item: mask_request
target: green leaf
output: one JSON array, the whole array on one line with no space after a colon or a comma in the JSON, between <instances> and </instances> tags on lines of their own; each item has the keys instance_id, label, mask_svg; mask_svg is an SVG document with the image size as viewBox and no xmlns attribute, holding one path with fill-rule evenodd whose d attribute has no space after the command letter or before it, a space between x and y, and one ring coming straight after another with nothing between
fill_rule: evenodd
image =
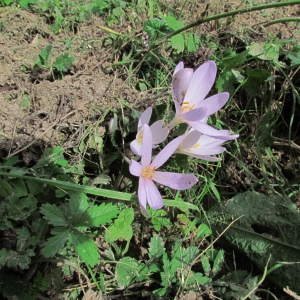
<instances>
[{"instance_id":1,"label":"green leaf","mask_svg":"<svg viewBox=\"0 0 300 300\"><path fill-rule=\"evenodd\" d=\"M18 1L21 7L25 9L29 9L29 4L35 4L36 2L36 0L20 0Z\"/></svg>"},{"instance_id":2,"label":"green leaf","mask_svg":"<svg viewBox=\"0 0 300 300\"><path fill-rule=\"evenodd\" d=\"M151 239L149 245L149 254L150 260L153 260L158 259L162 256L163 256L165 252L164 243L163 238L158 235L154 235Z\"/></svg>"},{"instance_id":3,"label":"green leaf","mask_svg":"<svg viewBox=\"0 0 300 300\"><path fill-rule=\"evenodd\" d=\"M74 56L70 56L68 55L70 54L66 53L58 56L55 60L53 64L53 67L59 72L63 73L67 73L70 69L72 66L72 65L76 58Z\"/></svg>"},{"instance_id":4,"label":"green leaf","mask_svg":"<svg viewBox=\"0 0 300 300\"><path fill-rule=\"evenodd\" d=\"M271 75L271 73L269 71L260 69L254 70L248 69L250 70L246 70L245 74L247 75L247 79L244 85L244 87L247 93L254 97L256 95L262 90L261 86Z\"/></svg>"},{"instance_id":5,"label":"green leaf","mask_svg":"<svg viewBox=\"0 0 300 300\"><path fill-rule=\"evenodd\" d=\"M100 206L96 205L89 209L88 212L91 222L92 226L98 227L107 223L111 223L113 218L117 216L119 211L118 210L117 206L110 203L107 204L103 203Z\"/></svg>"},{"instance_id":6,"label":"green leaf","mask_svg":"<svg viewBox=\"0 0 300 300\"><path fill-rule=\"evenodd\" d=\"M188 52L194 52L198 49L200 44L200 40L198 36L192 33L186 33L186 44Z\"/></svg>"},{"instance_id":7,"label":"green leaf","mask_svg":"<svg viewBox=\"0 0 300 300\"><path fill-rule=\"evenodd\" d=\"M9 201L7 204L7 212L9 216L9 218L11 218L15 220L23 220L32 214L36 208L37 204L37 201L35 197L30 195L30 196L23 198L19 198L15 195L11 197L10 197Z\"/></svg>"},{"instance_id":8,"label":"green leaf","mask_svg":"<svg viewBox=\"0 0 300 300\"><path fill-rule=\"evenodd\" d=\"M246 47L249 52L249 55L256 57L262 60L271 60L275 62L277 62L279 57L279 53L280 47L278 44L263 43L254 43Z\"/></svg>"},{"instance_id":9,"label":"green leaf","mask_svg":"<svg viewBox=\"0 0 300 300\"><path fill-rule=\"evenodd\" d=\"M197 229L196 236L197 238L202 239L206 238L206 237L211 235L212 231L205 223L203 223L199 225Z\"/></svg>"},{"instance_id":10,"label":"green leaf","mask_svg":"<svg viewBox=\"0 0 300 300\"><path fill-rule=\"evenodd\" d=\"M171 38L171 42L172 48L174 48L178 53L182 53L184 51L184 47L185 41L184 43L184 38L183 34L178 34L176 35Z\"/></svg>"},{"instance_id":11,"label":"green leaf","mask_svg":"<svg viewBox=\"0 0 300 300\"><path fill-rule=\"evenodd\" d=\"M51 231L51 232L54 236L51 237L45 242L44 247L42 250L42 252L45 258L48 258L53 257L60 251L61 251L65 244L68 238L69 232L69 230L65 228L56 228L52 230Z\"/></svg>"},{"instance_id":12,"label":"green leaf","mask_svg":"<svg viewBox=\"0 0 300 300\"><path fill-rule=\"evenodd\" d=\"M180 21L176 20L175 16L169 15L165 18L166 22L167 26L168 26L174 30L175 31L184 27L184 23L183 23Z\"/></svg>"},{"instance_id":13,"label":"green leaf","mask_svg":"<svg viewBox=\"0 0 300 300\"><path fill-rule=\"evenodd\" d=\"M18 252L22 252L26 250L29 246L34 245L36 245L39 241L36 237L32 236L28 228L24 226L21 228L16 229L16 232L18 236L16 249Z\"/></svg>"},{"instance_id":14,"label":"green leaf","mask_svg":"<svg viewBox=\"0 0 300 300\"><path fill-rule=\"evenodd\" d=\"M33 168L34 170L53 164L57 164L62 166L66 166L68 162L65 159L63 155L63 148L60 146L56 146L58 147L54 147L45 151L37 163Z\"/></svg>"},{"instance_id":15,"label":"green leaf","mask_svg":"<svg viewBox=\"0 0 300 300\"><path fill-rule=\"evenodd\" d=\"M23 270L28 269L31 263L31 257L35 256L35 254L31 249L27 249L24 252L20 253L16 251L10 250L4 248L0 250L0 265L1 267L5 265L9 268L14 268L19 267Z\"/></svg>"},{"instance_id":16,"label":"green leaf","mask_svg":"<svg viewBox=\"0 0 300 300\"><path fill-rule=\"evenodd\" d=\"M3 180L0 180L0 197L6 198L7 197L11 195L13 191L13 189L11 185L7 182Z\"/></svg>"},{"instance_id":17,"label":"green leaf","mask_svg":"<svg viewBox=\"0 0 300 300\"><path fill-rule=\"evenodd\" d=\"M271 258L269 265L272 266L279 262L284 262L283 266L278 268L268 275L268 279L270 279L281 288L288 286L299 295L300 291L300 265L294 262L300 262L300 241L298 237L300 236L300 215L291 201L287 198L277 195L265 195L254 192L248 192L239 195L215 207L208 212L207 217L210 221L210 225L217 236L230 224L232 225L225 231L224 236L227 246L235 247L263 271L270 254ZM239 220L232 224L230 223L239 217Z\"/></svg>"},{"instance_id":18,"label":"green leaf","mask_svg":"<svg viewBox=\"0 0 300 300\"><path fill-rule=\"evenodd\" d=\"M287 57L291 60L291 67L300 65L300 46L295 46L292 50Z\"/></svg>"},{"instance_id":19,"label":"green leaf","mask_svg":"<svg viewBox=\"0 0 300 300\"><path fill-rule=\"evenodd\" d=\"M229 56L225 56L222 60L220 64L220 67L226 69L226 70L230 70L238 67L242 65L247 59L248 54L248 50L246 50L242 52L238 54L237 54L234 52L230 53Z\"/></svg>"},{"instance_id":20,"label":"green leaf","mask_svg":"<svg viewBox=\"0 0 300 300\"><path fill-rule=\"evenodd\" d=\"M130 238L131 240L133 234L131 224L134 218L134 212L132 208L126 208L121 211L118 217L105 233L105 240L110 243L115 241L121 238L125 239L126 241L130 241Z\"/></svg>"},{"instance_id":21,"label":"green leaf","mask_svg":"<svg viewBox=\"0 0 300 300\"><path fill-rule=\"evenodd\" d=\"M57 34L58 33L60 32L61 28L62 20L63 22L64 18L61 12L57 6L55 6L55 11L56 17L55 22L52 26L53 30L53 32Z\"/></svg>"},{"instance_id":22,"label":"green leaf","mask_svg":"<svg viewBox=\"0 0 300 300\"><path fill-rule=\"evenodd\" d=\"M115 277L118 283L119 288L123 289L130 285L131 283L136 282L143 280L146 276L145 275L148 271L147 267L143 264L138 262L136 259L129 257L122 257L118 262L116 268L116 272Z\"/></svg>"},{"instance_id":23,"label":"green leaf","mask_svg":"<svg viewBox=\"0 0 300 300\"><path fill-rule=\"evenodd\" d=\"M220 249L222 250L219 250L214 260L213 265L212 271L213 275L216 275L221 269L223 265L224 261L224 250Z\"/></svg>"},{"instance_id":24,"label":"green leaf","mask_svg":"<svg viewBox=\"0 0 300 300\"><path fill-rule=\"evenodd\" d=\"M147 32L148 36L148 43L149 45L155 41L158 38L166 35L172 31L170 27L167 24L165 20L163 20L156 18L155 18L145 21L144 26L144 31Z\"/></svg>"},{"instance_id":25,"label":"green leaf","mask_svg":"<svg viewBox=\"0 0 300 300\"><path fill-rule=\"evenodd\" d=\"M166 217L167 213L167 212L163 210L159 210L149 209L151 218L151 221L155 230L158 231L160 231L163 225L164 226L168 228L171 228L172 225L170 219Z\"/></svg>"},{"instance_id":26,"label":"green leaf","mask_svg":"<svg viewBox=\"0 0 300 300\"><path fill-rule=\"evenodd\" d=\"M52 44L49 44L40 52L35 64L39 67L42 67L49 68L49 59L51 55L52 48Z\"/></svg>"},{"instance_id":27,"label":"green leaf","mask_svg":"<svg viewBox=\"0 0 300 300\"><path fill-rule=\"evenodd\" d=\"M48 220L50 225L51 224L57 226L67 226L68 224L68 222L66 218L62 209L53 204L53 205L46 203L47 204L43 204L40 210L40 211L44 216L44 218Z\"/></svg>"},{"instance_id":28,"label":"green leaf","mask_svg":"<svg viewBox=\"0 0 300 300\"><path fill-rule=\"evenodd\" d=\"M71 231L70 234L71 239L77 253L82 261L87 264L93 267L94 266L99 262L100 255L99 255L97 246L95 244L91 238L80 232L76 231Z\"/></svg>"}]
</instances>

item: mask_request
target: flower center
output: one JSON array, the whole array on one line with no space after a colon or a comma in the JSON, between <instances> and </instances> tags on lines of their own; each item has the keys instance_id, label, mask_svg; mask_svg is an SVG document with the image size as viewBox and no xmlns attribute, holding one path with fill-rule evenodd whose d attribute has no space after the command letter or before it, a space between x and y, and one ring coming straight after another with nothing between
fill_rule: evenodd
<instances>
[{"instance_id":1,"label":"flower center","mask_svg":"<svg viewBox=\"0 0 300 300\"><path fill-rule=\"evenodd\" d=\"M155 169L157 168L153 167L149 167L145 169L142 171L142 176L146 178L151 179L155 172Z\"/></svg>"},{"instance_id":2,"label":"flower center","mask_svg":"<svg viewBox=\"0 0 300 300\"><path fill-rule=\"evenodd\" d=\"M143 132L142 131L138 133L136 138L138 143L141 144L142 144L143 138Z\"/></svg>"},{"instance_id":3,"label":"flower center","mask_svg":"<svg viewBox=\"0 0 300 300\"><path fill-rule=\"evenodd\" d=\"M183 113L193 110L195 106L195 105L194 103L191 107L189 103L190 102L183 102L182 109L182 113Z\"/></svg>"}]
</instances>

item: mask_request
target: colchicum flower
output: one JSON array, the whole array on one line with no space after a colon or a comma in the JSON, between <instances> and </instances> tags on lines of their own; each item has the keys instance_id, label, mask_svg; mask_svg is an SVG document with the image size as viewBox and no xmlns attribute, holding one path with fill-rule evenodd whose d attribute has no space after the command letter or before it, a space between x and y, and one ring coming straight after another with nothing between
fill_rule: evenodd
<instances>
[{"instance_id":1,"label":"colchicum flower","mask_svg":"<svg viewBox=\"0 0 300 300\"><path fill-rule=\"evenodd\" d=\"M176 113L175 117L168 127L171 129L181 123L186 123L199 132L212 137L225 140L231 140L237 138L239 135L231 135L230 131L226 130L218 130L212 127L207 124L208 117L223 107L229 99L229 94L225 92L214 95L206 99L205 98L209 92L216 78L217 68L214 61L208 61L200 66L195 72L190 68L184 68L183 62L180 62L176 67L173 75L172 84L172 95L175 103Z\"/></svg>"},{"instance_id":2,"label":"colchicum flower","mask_svg":"<svg viewBox=\"0 0 300 300\"><path fill-rule=\"evenodd\" d=\"M220 146L226 141L205 135L204 135L197 131L192 128L187 134L175 152L191 156L199 159L211 161L220 161L221 159L212 155L220 154L226 150L226 148Z\"/></svg>"},{"instance_id":3,"label":"colchicum flower","mask_svg":"<svg viewBox=\"0 0 300 300\"><path fill-rule=\"evenodd\" d=\"M164 185L177 190L184 190L190 188L199 181L193 174L183 174L157 171L157 169L163 165L174 152L182 141L184 136L177 137L172 141L156 156L151 163L152 149L152 133L150 127L146 124L143 125L143 136L141 150L141 164L132 159L129 168L132 175L139 177L138 196L140 207L144 214L149 215L146 210L147 202L152 209L160 209L164 205L162 197L154 183L154 181L162 185Z\"/></svg>"},{"instance_id":4,"label":"colchicum flower","mask_svg":"<svg viewBox=\"0 0 300 300\"><path fill-rule=\"evenodd\" d=\"M141 156L141 148L143 137L144 127L142 127L146 124L148 125L151 117L152 111L152 107L148 107L142 114L139 119L138 126L138 130L137 135L135 140L130 143L130 147L133 153L137 155ZM163 127L163 122L164 121L160 120L153 123L150 127L150 131L151 129L153 139L152 142L152 148L156 148L158 144L162 143L166 138L168 136L169 130L167 127Z\"/></svg>"}]
</instances>

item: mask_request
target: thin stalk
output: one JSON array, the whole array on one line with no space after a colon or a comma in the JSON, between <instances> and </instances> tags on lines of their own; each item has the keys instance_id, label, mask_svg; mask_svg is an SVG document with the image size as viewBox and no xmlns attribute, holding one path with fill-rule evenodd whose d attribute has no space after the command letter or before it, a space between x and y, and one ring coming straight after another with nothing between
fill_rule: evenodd
<instances>
[{"instance_id":1,"label":"thin stalk","mask_svg":"<svg viewBox=\"0 0 300 300\"><path fill-rule=\"evenodd\" d=\"M166 40L176 35L189 29L211 21L229 17L234 16L239 14L248 13L254 11L267 9L272 8L276 8L284 6L296 5L300 5L300 0L291 0L293 1L280 2L276 2L249 7L236 10L224 13L218 14L213 16L202 18L204 17L202 17L195 21L189 24L182 28L175 31L159 40L153 44L150 48L151 49L159 45Z\"/></svg>"},{"instance_id":2,"label":"thin stalk","mask_svg":"<svg viewBox=\"0 0 300 300\"><path fill-rule=\"evenodd\" d=\"M261 23L254 25L254 27L256 27L261 26L266 27L279 23L296 22L300 22L300 18L281 18L279 19L273 20L269 22Z\"/></svg>"}]
</instances>

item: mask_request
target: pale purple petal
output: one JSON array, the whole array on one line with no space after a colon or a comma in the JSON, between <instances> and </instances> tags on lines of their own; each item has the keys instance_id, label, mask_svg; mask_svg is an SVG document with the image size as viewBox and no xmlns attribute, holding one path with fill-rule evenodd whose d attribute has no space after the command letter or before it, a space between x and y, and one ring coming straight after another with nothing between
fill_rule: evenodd
<instances>
[{"instance_id":1,"label":"pale purple petal","mask_svg":"<svg viewBox=\"0 0 300 300\"><path fill-rule=\"evenodd\" d=\"M195 130L191 131L187 134L182 142L179 147L180 152L181 150L184 151L184 150L192 148L198 141L200 138L202 134L199 132Z\"/></svg>"},{"instance_id":2,"label":"pale purple petal","mask_svg":"<svg viewBox=\"0 0 300 300\"><path fill-rule=\"evenodd\" d=\"M197 108L202 107L206 107L207 109L207 116L214 114L216 112L224 106L227 102L229 98L229 93L225 92L224 93L220 93L212 96L204 100L199 102L195 107Z\"/></svg>"},{"instance_id":3,"label":"pale purple petal","mask_svg":"<svg viewBox=\"0 0 300 300\"><path fill-rule=\"evenodd\" d=\"M137 140L136 138L135 140L130 143L130 147L132 151L135 155L137 155L141 156L141 145Z\"/></svg>"},{"instance_id":4,"label":"pale purple petal","mask_svg":"<svg viewBox=\"0 0 300 300\"><path fill-rule=\"evenodd\" d=\"M150 119L152 114L152 108L150 107L148 107L141 115L139 119L138 126L138 130L140 130L143 126L145 124L149 124Z\"/></svg>"},{"instance_id":5,"label":"pale purple petal","mask_svg":"<svg viewBox=\"0 0 300 300\"><path fill-rule=\"evenodd\" d=\"M144 131L142 143L141 156L141 164L143 168L143 169L148 167L149 166L151 162L152 150L153 141L152 140L152 134L150 128L147 124L144 124Z\"/></svg>"},{"instance_id":6,"label":"pale purple petal","mask_svg":"<svg viewBox=\"0 0 300 300\"><path fill-rule=\"evenodd\" d=\"M144 178L142 177L139 178L138 194L139 204L142 211L145 215L149 216L149 214L146 209L147 203L147 194L145 186L146 183Z\"/></svg>"},{"instance_id":7,"label":"pale purple petal","mask_svg":"<svg viewBox=\"0 0 300 300\"><path fill-rule=\"evenodd\" d=\"M193 69L189 68L184 68L179 71L173 76L172 81L171 90L172 88L172 96L175 103L175 105L177 108L179 104L180 106L184 100L192 78L194 73Z\"/></svg>"},{"instance_id":8,"label":"pale purple petal","mask_svg":"<svg viewBox=\"0 0 300 300\"><path fill-rule=\"evenodd\" d=\"M131 160L129 167L129 170L131 174L135 176L140 177L142 172L142 167L139 163L134 160Z\"/></svg>"},{"instance_id":9,"label":"pale purple petal","mask_svg":"<svg viewBox=\"0 0 300 300\"><path fill-rule=\"evenodd\" d=\"M218 139L227 140L231 140L235 139L240 135L231 135L229 131L222 130L218 130L212 127L205 123L201 122L187 122L188 124L196 130L206 135L211 136Z\"/></svg>"},{"instance_id":10,"label":"pale purple petal","mask_svg":"<svg viewBox=\"0 0 300 300\"><path fill-rule=\"evenodd\" d=\"M162 197L157 188L151 179L146 179L145 177L144 181L145 180L144 186L145 188L147 199L149 206L153 209L159 209L163 207L163 201Z\"/></svg>"},{"instance_id":11,"label":"pale purple petal","mask_svg":"<svg viewBox=\"0 0 300 300\"><path fill-rule=\"evenodd\" d=\"M184 68L184 63L183 62L179 62L177 66L176 65L175 69L173 73L173 76L180 70Z\"/></svg>"},{"instance_id":12,"label":"pale purple petal","mask_svg":"<svg viewBox=\"0 0 300 300\"><path fill-rule=\"evenodd\" d=\"M202 120L203 118L207 116L207 108L205 107L199 107L201 108L197 108L182 114L181 113L181 118L186 121L195 122Z\"/></svg>"},{"instance_id":13,"label":"pale purple petal","mask_svg":"<svg viewBox=\"0 0 300 300\"><path fill-rule=\"evenodd\" d=\"M204 147L208 147L219 146L225 142L224 140L217 139L206 135L202 135L199 140L199 143ZM230 133L231 132L227 133L230 134Z\"/></svg>"},{"instance_id":14,"label":"pale purple petal","mask_svg":"<svg viewBox=\"0 0 300 300\"><path fill-rule=\"evenodd\" d=\"M191 104L197 104L198 102L203 100L209 92L214 82L216 77L217 69L216 65L214 61L208 61L200 66L194 73L191 80L190 79L189 87L186 94L185 101L190 103Z\"/></svg>"},{"instance_id":15,"label":"pale purple petal","mask_svg":"<svg viewBox=\"0 0 300 300\"><path fill-rule=\"evenodd\" d=\"M191 187L198 182L198 179L192 174L184 174L168 172L164 172L156 171L151 179L158 183L169 187L178 190L183 190L187 189Z\"/></svg>"},{"instance_id":16,"label":"pale purple petal","mask_svg":"<svg viewBox=\"0 0 300 300\"><path fill-rule=\"evenodd\" d=\"M201 147L201 146L198 148L194 148L189 152L194 153L200 155L214 155L219 154L225 151L227 149L224 147Z\"/></svg>"},{"instance_id":17,"label":"pale purple petal","mask_svg":"<svg viewBox=\"0 0 300 300\"><path fill-rule=\"evenodd\" d=\"M167 137L169 132L169 129L166 127L163 128L163 122L164 121L160 120L151 125L150 128L152 133L153 139L153 143L154 145L159 144L164 141Z\"/></svg>"},{"instance_id":18,"label":"pale purple petal","mask_svg":"<svg viewBox=\"0 0 300 300\"><path fill-rule=\"evenodd\" d=\"M155 158L151 164L151 167L155 167L155 169L157 169L165 163L168 159L175 151L183 140L184 136L179 136L173 140L162 149Z\"/></svg>"}]
</instances>

